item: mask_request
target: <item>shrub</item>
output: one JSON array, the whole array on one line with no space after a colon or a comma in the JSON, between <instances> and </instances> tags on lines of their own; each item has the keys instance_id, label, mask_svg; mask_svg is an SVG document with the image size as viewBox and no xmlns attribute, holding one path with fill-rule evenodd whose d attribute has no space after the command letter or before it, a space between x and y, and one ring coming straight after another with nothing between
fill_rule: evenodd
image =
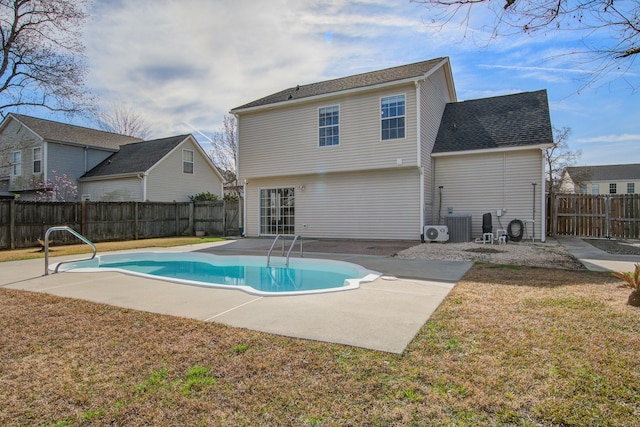
<instances>
[{"instance_id":1,"label":"shrub","mask_svg":"<svg viewBox=\"0 0 640 427\"><path fill-rule=\"evenodd\" d=\"M193 195L189 196L190 201L218 201L219 197L215 194L213 194L207 191L208 192L203 192Z\"/></svg>"}]
</instances>

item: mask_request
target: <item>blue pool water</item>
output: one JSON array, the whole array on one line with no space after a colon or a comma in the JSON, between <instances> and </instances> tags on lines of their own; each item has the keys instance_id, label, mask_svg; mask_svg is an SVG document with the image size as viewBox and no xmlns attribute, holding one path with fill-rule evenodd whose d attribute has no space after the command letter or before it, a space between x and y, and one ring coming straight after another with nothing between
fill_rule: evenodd
<instances>
[{"instance_id":1,"label":"blue pool water","mask_svg":"<svg viewBox=\"0 0 640 427\"><path fill-rule=\"evenodd\" d=\"M62 264L59 271L80 271L85 272L116 271L150 278L154 278L192 285L225 288L240 289L253 294L264 295L293 295L347 290L358 288L360 283L375 280L380 274L355 264L339 261L302 258L291 258L287 268L284 258L272 257L268 267L266 257L248 256L218 256L209 254L186 252L137 252L135 253L101 255L92 260L74 262Z\"/></svg>"}]
</instances>

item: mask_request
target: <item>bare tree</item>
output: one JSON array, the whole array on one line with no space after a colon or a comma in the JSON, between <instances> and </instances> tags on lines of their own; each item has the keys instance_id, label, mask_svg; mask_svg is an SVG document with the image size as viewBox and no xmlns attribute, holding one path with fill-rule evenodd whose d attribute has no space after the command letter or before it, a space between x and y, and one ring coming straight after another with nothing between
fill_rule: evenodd
<instances>
[{"instance_id":1,"label":"bare tree","mask_svg":"<svg viewBox=\"0 0 640 427\"><path fill-rule=\"evenodd\" d=\"M548 193L552 196L561 192L561 183L562 174L566 167L573 166L582 154L580 150L571 150L568 145L568 139L571 133L571 128L565 127L559 129L554 127L553 129L555 146L547 148L545 154L547 186ZM573 182L578 185L580 183Z\"/></svg>"},{"instance_id":2,"label":"bare tree","mask_svg":"<svg viewBox=\"0 0 640 427\"><path fill-rule=\"evenodd\" d=\"M0 60L0 114L4 117L6 109L24 106L33 107L42 107L55 111L75 113L83 110L89 94L84 84L86 67L84 61L84 47L80 40L81 27L86 17L85 8L85 0L0 0L0 38L2 42L2 56Z\"/></svg>"},{"instance_id":3,"label":"bare tree","mask_svg":"<svg viewBox=\"0 0 640 427\"><path fill-rule=\"evenodd\" d=\"M567 30L581 34L581 43L584 47L584 51L569 52L570 55L579 55L578 63L586 62L595 73L589 77L591 83L612 72L622 76L631 67L640 51L640 2L633 0L503 0L499 1L483 0L411 0L417 3L424 3L429 10L436 12L433 21L446 24L451 22L456 16L461 18L463 27L469 28L473 7L488 9L495 17L492 30L492 37L506 36L521 33L551 32Z\"/></svg>"},{"instance_id":4,"label":"bare tree","mask_svg":"<svg viewBox=\"0 0 640 427\"><path fill-rule=\"evenodd\" d=\"M146 139L153 133L151 128L142 115L136 112L130 107L121 103L112 103L108 109L97 112L96 116L100 129L110 132L139 138Z\"/></svg>"},{"instance_id":5,"label":"bare tree","mask_svg":"<svg viewBox=\"0 0 640 427\"><path fill-rule=\"evenodd\" d=\"M211 141L212 147L209 153L208 153L215 166L219 169L231 189L238 195L240 194L240 186L237 182L237 121L235 116L231 115L225 115L223 121L221 128L215 133Z\"/></svg>"}]
</instances>

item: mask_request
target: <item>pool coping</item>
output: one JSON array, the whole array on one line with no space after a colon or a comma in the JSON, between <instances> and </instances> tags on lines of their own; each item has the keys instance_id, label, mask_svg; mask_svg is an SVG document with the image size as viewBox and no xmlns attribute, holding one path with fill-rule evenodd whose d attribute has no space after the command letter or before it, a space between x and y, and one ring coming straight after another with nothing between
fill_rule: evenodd
<instances>
[{"instance_id":1,"label":"pool coping","mask_svg":"<svg viewBox=\"0 0 640 427\"><path fill-rule=\"evenodd\" d=\"M64 273L37 276L33 273L42 271L43 259L1 263L3 272L0 284L2 288L40 292L144 311L190 318L291 337L336 343L401 354L420 329L472 264L468 262L405 260L373 255L310 253L304 256L345 260L381 272L384 276L350 291L296 296L256 296L237 290L202 288L131 276L113 272L95 273ZM137 251L210 251L228 242L168 248L148 248ZM54 262L82 257L55 257Z\"/></svg>"}]
</instances>

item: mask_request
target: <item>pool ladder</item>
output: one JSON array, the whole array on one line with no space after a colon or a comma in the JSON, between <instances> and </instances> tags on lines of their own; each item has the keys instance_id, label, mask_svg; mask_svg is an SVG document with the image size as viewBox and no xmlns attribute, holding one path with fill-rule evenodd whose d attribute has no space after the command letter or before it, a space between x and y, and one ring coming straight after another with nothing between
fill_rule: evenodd
<instances>
[{"instance_id":1,"label":"pool ladder","mask_svg":"<svg viewBox=\"0 0 640 427\"><path fill-rule=\"evenodd\" d=\"M285 235L277 234L268 252L267 259L267 267L271 266L270 265L270 260L271 254L278 240L281 240L282 248L282 257L285 253L284 248L284 239L290 235ZM288 268L289 262L289 258L297 240L300 239L300 257L303 257L303 240L301 236L296 234L293 238L292 242L287 252L286 257L286 262L285 264Z\"/></svg>"},{"instance_id":2,"label":"pool ladder","mask_svg":"<svg viewBox=\"0 0 640 427\"><path fill-rule=\"evenodd\" d=\"M44 241L45 263L45 275L49 275L49 236L51 232L56 231L67 231L75 236L82 241L87 244L92 248L93 252L92 258L83 259L82 261L95 259L97 249L95 245L89 240L85 237L71 228L67 226L56 226L48 229L45 234ZM75 260L71 261L63 261L58 263L53 273L57 273L60 266L65 263L80 261L81 260Z\"/></svg>"}]
</instances>

